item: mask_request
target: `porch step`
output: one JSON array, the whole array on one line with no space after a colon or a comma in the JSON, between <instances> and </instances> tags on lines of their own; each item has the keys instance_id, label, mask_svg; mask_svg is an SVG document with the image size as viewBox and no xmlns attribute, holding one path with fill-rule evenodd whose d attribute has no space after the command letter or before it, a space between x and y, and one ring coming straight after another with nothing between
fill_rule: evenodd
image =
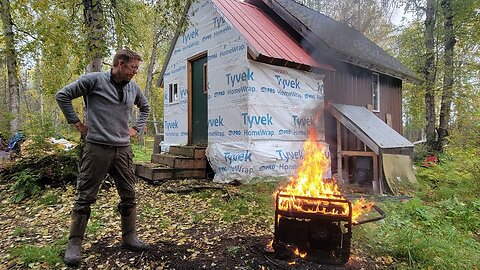
<instances>
[{"instance_id":1,"label":"porch step","mask_svg":"<svg viewBox=\"0 0 480 270\"><path fill-rule=\"evenodd\" d=\"M204 159L206 158L205 153L206 147L192 146L170 146L169 153L169 154L182 156L194 158L199 159Z\"/></svg>"},{"instance_id":2,"label":"porch step","mask_svg":"<svg viewBox=\"0 0 480 270\"><path fill-rule=\"evenodd\" d=\"M154 150L151 156L151 162L141 163L135 165L135 174L140 177L148 181L155 182L166 180L182 179L189 178L206 178L207 160L205 154L206 147L196 146L170 146L169 153L159 153Z\"/></svg>"},{"instance_id":3,"label":"porch step","mask_svg":"<svg viewBox=\"0 0 480 270\"><path fill-rule=\"evenodd\" d=\"M183 156L166 153L161 153L159 154L152 154L151 158L151 162L160 164L171 168L180 169L206 169L206 159L198 159L190 157Z\"/></svg>"},{"instance_id":4,"label":"porch step","mask_svg":"<svg viewBox=\"0 0 480 270\"><path fill-rule=\"evenodd\" d=\"M177 169L168 167L153 163L144 163L140 164L135 164L135 174L140 177L148 181L153 182L169 180L181 179L190 178L206 178L206 169Z\"/></svg>"}]
</instances>

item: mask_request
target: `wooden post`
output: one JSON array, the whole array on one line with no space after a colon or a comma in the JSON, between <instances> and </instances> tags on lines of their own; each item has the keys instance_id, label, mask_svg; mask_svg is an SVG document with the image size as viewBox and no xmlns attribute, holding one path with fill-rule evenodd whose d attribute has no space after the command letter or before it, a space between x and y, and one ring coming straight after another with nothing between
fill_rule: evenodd
<instances>
[{"instance_id":1,"label":"wooden post","mask_svg":"<svg viewBox=\"0 0 480 270\"><path fill-rule=\"evenodd\" d=\"M381 149L378 156L379 164L379 178L378 182L379 194L382 195L383 195L383 162L382 153Z\"/></svg>"},{"instance_id":2,"label":"wooden post","mask_svg":"<svg viewBox=\"0 0 480 270\"><path fill-rule=\"evenodd\" d=\"M341 124L338 120L336 121L337 127L337 171L338 177L342 179L342 183L343 182L342 163L342 155L341 136Z\"/></svg>"},{"instance_id":3,"label":"wooden post","mask_svg":"<svg viewBox=\"0 0 480 270\"><path fill-rule=\"evenodd\" d=\"M379 194L379 184L378 167L378 157L375 153L372 157L373 169L373 178L372 185L374 193L375 194Z\"/></svg>"},{"instance_id":4,"label":"wooden post","mask_svg":"<svg viewBox=\"0 0 480 270\"><path fill-rule=\"evenodd\" d=\"M393 123L392 122L392 115L388 113L386 115L386 122L388 126L392 127Z\"/></svg>"}]
</instances>

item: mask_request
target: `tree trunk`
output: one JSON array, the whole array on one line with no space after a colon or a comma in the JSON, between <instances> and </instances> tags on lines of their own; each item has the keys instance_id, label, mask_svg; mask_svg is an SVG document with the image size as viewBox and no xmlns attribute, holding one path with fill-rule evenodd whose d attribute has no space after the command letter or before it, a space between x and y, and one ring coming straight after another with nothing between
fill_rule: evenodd
<instances>
[{"instance_id":1,"label":"tree trunk","mask_svg":"<svg viewBox=\"0 0 480 270\"><path fill-rule=\"evenodd\" d=\"M153 72L155 64L156 54L157 56L158 44L159 40L160 32L158 28L158 20L157 15L154 20L154 32L153 39L152 48L149 65L148 64L147 77L145 90L145 94L148 100L151 101L151 90L153 82Z\"/></svg>"},{"instance_id":2,"label":"tree trunk","mask_svg":"<svg viewBox=\"0 0 480 270\"><path fill-rule=\"evenodd\" d=\"M110 15L113 19L114 26L115 32L114 30L116 45L116 50L121 50L124 46L124 33L122 25L122 19L118 16L121 16L116 12L118 8L117 5L117 0L110 0L111 13Z\"/></svg>"},{"instance_id":3,"label":"tree trunk","mask_svg":"<svg viewBox=\"0 0 480 270\"><path fill-rule=\"evenodd\" d=\"M6 58L8 78L8 86L9 92L8 96L9 100L9 109L12 115L12 119L10 123L10 130L12 133L19 130L20 126L20 112L19 114L20 104L19 81L17 66L17 53L15 47L15 38L13 30L13 24L11 15L10 10L10 4L8 0L1 0L1 17L3 25Z\"/></svg>"},{"instance_id":4,"label":"tree trunk","mask_svg":"<svg viewBox=\"0 0 480 270\"><path fill-rule=\"evenodd\" d=\"M152 98L151 91L153 83L153 73L155 65L155 61L158 49L158 45L160 36L160 32L158 18L159 17L155 16L154 21L154 26L153 24L154 30L152 48L149 65L148 66L147 74L147 78L145 90L145 94L147 98L150 102L151 105L152 103ZM158 131L156 120L154 120L154 129L156 135ZM154 108L152 108L152 113L154 110Z\"/></svg>"},{"instance_id":5,"label":"tree trunk","mask_svg":"<svg viewBox=\"0 0 480 270\"><path fill-rule=\"evenodd\" d=\"M445 37L444 42L444 61L445 67L443 83L442 95L439 119L439 126L437 130L439 150L442 151L446 141L446 137L448 136L448 127L450 120L450 116L453 94L454 72L454 65L453 61L454 55L454 47L456 43L453 21L452 5L451 0L442 0L441 5L445 21L444 24Z\"/></svg>"},{"instance_id":6,"label":"tree trunk","mask_svg":"<svg viewBox=\"0 0 480 270\"><path fill-rule=\"evenodd\" d=\"M105 33L103 23L103 11L102 4L101 0L83 0L84 12L84 20L85 26L87 30L87 39L86 58L89 63L87 67L87 72L96 72L101 71L102 67L103 52L105 51L106 46L104 37Z\"/></svg>"},{"instance_id":7,"label":"tree trunk","mask_svg":"<svg viewBox=\"0 0 480 270\"><path fill-rule=\"evenodd\" d=\"M434 29L435 30L435 0L427 0L425 27L425 39L426 53L424 69L423 70L425 82L425 98L426 120L426 128L427 144L430 151L437 149L436 145L435 122L435 95L434 90L436 77L435 56Z\"/></svg>"}]
</instances>

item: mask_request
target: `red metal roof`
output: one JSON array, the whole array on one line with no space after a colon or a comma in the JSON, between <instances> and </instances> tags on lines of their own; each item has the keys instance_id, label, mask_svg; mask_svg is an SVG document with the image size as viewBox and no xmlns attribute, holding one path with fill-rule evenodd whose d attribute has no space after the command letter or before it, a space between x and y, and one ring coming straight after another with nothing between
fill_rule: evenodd
<instances>
[{"instance_id":1,"label":"red metal roof","mask_svg":"<svg viewBox=\"0 0 480 270\"><path fill-rule=\"evenodd\" d=\"M250 48L262 55L277 59L283 59L287 61L333 71L335 70L331 65L319 62L313 59L308 53L304 51L300 44L296 41L283 29L276 23L264 12L253 5L236 0L213 0L213 2L228 21L232 23L235 28L247 39Z\"/></svg>"}]
</instances>

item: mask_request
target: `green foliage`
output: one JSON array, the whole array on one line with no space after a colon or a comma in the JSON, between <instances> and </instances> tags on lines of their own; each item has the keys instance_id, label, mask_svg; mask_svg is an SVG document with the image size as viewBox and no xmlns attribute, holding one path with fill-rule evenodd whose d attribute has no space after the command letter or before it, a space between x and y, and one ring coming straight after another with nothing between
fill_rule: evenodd
<instances>
[{"instance_id":1,"label":"green foliage","mask_svg":"<svg viewBox=\"0 0 480 270\"><path fill-rule=\"evenodd\" d=\"M139 215L139 219L141 223L145 218L155 218L156 222L155 221L155 226L160 229L164 229L168 227L172 223L169 217L165 216L162 209L157 206L153 205L149 203L143 204L143 208Z\"/></svg>"},{"instance_id":2,"label":"green foliage","mask_svg":"<svg viewBox=\"0 0 480 270\"><path fill-rule=\"evenodd\" d=\"M228 254L229 254L234 257L238 254L239 251L241 251L241 247L237 246L229 246L227 249Z\"/></svg>"},{"instance_id":3,"label":"green foliage","mask_svg":"<svg viewBox=\"0 0 480 270\"><path fill-rule=\"evenodd\" d=\"M51 206L57 205L57 204L61 202L58 195L54 193L48 192L50 193L46 194L40 198L39 203L44 205Z\"/></svg>"},{"instance_id":4,"label":"green foliage","mask_svg":"<svg viewBox=\"0 0 480 270\"><path fill-rule=\"evenodd\" d=\"M366 225L355 228L354 233L355 241L363 244L371 252L379 256L390 255L398 261L395 266L399 267L403 266L410 269L435 269L473 269L480 266L477 259L480 255L480 244L472 236L471 232L463 229L463 225L478 226L478 220L472 223L471 218L475 216L466 215L459 219L445 218L445 214L451 214L451 211L446 211L441 206L446 203L431 206L427 205L419 199L414 199L408 202L400 204L387 203L382 206L388 214L385 221ZM471 214L478 215L479 208L476 212Z\"/></svg>"},{"instance_id":5,"label":"green foliage","mask_svg":"<svg viewBox=\"0 0 480 270\"><path fill-rule=\"evenodd\" d=\"M146 143L145 146L140 144L141 143L133 143L131 144L133 155L134 153L134 161L137 162L147 162L151 160L151 156L153 152L153 142L150 138L145 138Z\"/></svg>"},{"instance_id":6,"label":"green foliage","mask_svg":"<svg viewBox=\"0 0 480 270\"><path fill-rule=\"evenodd\" d=\"M441 155L439 164L429 168L419 167L417 173L417 178L423 188L412 200L401 203L385 203L381 205L387 214L387 218L383 221L355 227L354 232L355 242L359 243L377 256L393 256L396 262L393 268L406 269L476 269L480 267L480 245L478 241L480 230L480 177L480 160L477 149L450 149L449 153Z\"/></svg>"},{"instance_id":7,"label":"green foliage","mask_svg":"<svg viewBox=\"0 0 480 270\"><path fill-rule=\"evenodd\" d=\"M416 163L420 163L420 165L427 156L428 156L429 152L428 147L423 143L419 144L417 144L414 146L413 157L413 162Z\"/></svg>"},{"instance_id":8,"label":"green foliage","mask_svg":"<svg viewBox=\"0 0 480 270\"><path fill-rule=\"evenodd\" d=\"M27 231L27 228L23 227L16 227L13 233L14 237L15 235L16 237L25 235Z\"/></svg>"},{"instance_id":9,"label":"green foliage","mask_svg":"<svg viewBox=\"0 0 480 270\"><path fill-rule=\"evenodd\" d=\"M64 186L68 183L75 183L77 176L77 165L78 153L74 150L66 152L61 152L50 154L33 155L19 160L14 163L10 164L8 168L0 173L0 178L4 181L14 182L11 188L14 193L13 201L17 203L27 198L40 194L45 186L57 187Z\"/></svg>"},{"instance_id":10,"label":"green foliage","mask_svg":"<svg viewBox=\"0 0 480 270\"><path fill-rule=\"evenodd\" d=\"M14 193L12 200L14 203L18 203L24 199L37 195L41 192L41 188L38 183L40 177L38 174L34 174L30 169L25 169L25 170L14 173L13 177L17 181L12 185L11 189Z\"/></svg>"},{"instance_id":11,"label":"green foliage","mask_svg":"<svg viewBox=\"0 0 480 270\"><path fill-rule=\"evenodd\" d=\"M480 160L477 149L452 149L447 153L439 156L440 164L430 168L419 167L417 173L417 179L423 184L424 192L420 195L425 201L434 202L440 200L453 198L455 196L461 196L463 201L471 201L478 197L480 193Z\"/></svg>"},{"instance_id":12,"label":"green foliage","mask_svg":"<svg viewBox=\"0 0 480 270\"><path fill-rule=\"evenodd\" d=\"M210 203L213 207L222 213L222 220L228 223L232 223L239 220L247 221L250 219L261 219L268 220L273 217L274 207L274 199L273 194L278 187L278 183L257 183L259 184L247 185L242 185L240 194L233 196L230 200L226 201L216 198L212 199Z\"/></svg>"},{"instance_id":13,"label":"green foliage","mask_svg":"<svg viewBox=\"0 0 480 270\"><path fill-rule=\"evenodd\" d=\"M98 219L93 219L88 223L87 228L87 233L91 234L95 234L103 225L103 221Z\"/></svg>"},{"instance_id":14,"label":"green foliage","mask_svg":"<svg viewBox=\"0 0 480 270\"><path fill-rule=\"evenodd\" d=\"M10 252L13 256L18 258L20 262L20 265L26 268L38 268L41 264L43 268L49 265L49 268L57 267L62 264L61 255L62 250L64 245L63 241L59 241L51 246L42 246L26 245L22 245L11 250Z\"/></svg>"}]
</instances>

